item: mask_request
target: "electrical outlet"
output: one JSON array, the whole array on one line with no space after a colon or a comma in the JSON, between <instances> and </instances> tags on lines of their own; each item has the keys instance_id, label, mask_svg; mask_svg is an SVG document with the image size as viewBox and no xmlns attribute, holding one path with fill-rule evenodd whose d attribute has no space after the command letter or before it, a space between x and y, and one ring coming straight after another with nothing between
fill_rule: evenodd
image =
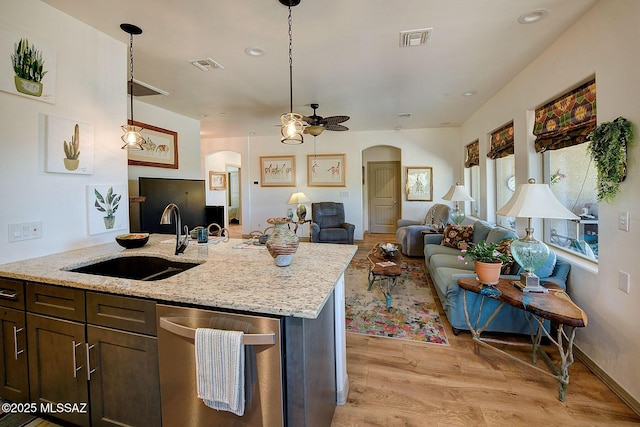
<instances>
[{"instance_id":1,"label":"electrical outlet","mask_svg":"<svg viewBox=\"0 0 640 427\"><path fill-rule=\"evenodd\" d=\"M29 222L8 224L9 236L9 242L13 242L26 240L33 239L38 239L42 238L42 221L33 221Z\"/></svg>"},{"instance_id":2,"label":"electrical outlet","mask_svg":"<svg viewBox=\"0 0 640 427\"><path fill-rule=\"evenodd\" d=\"M619 276L618 285L619 289L626 293L630 293L630 274L622 271L619 271Z\"/></svg>"}]
</instances>

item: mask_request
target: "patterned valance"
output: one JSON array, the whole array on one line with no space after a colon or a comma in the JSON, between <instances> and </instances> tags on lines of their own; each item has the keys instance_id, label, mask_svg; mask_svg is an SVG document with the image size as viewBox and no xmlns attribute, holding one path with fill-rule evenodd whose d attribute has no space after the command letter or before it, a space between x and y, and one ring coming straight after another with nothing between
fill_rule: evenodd
<instances>
[{"instance_id":1,"label":"patterned valance","mask_svg":"<svg viewBox=\"0 0 640 427\"><path fill-rule=\"evenodd\" d=\"M509 155L514 154L514 131L513 120L491 134L491 145L490 150L487 155L490 159L496 159L508 156Z\"/></svg>"},{"instance_id":2,"label":"patterned valance","mask_svg":"<svg viewBox=\"0 0 640 427\"><path fill-rule=\"evenodd\" d=\"M480 162L479 161L479 140L475 140L466 146L466 154L465 167L468 168L475 166L479 166Z\"/></svg>"},{"instance_id":3,"label":"patterned valance","mask_svg":"<svg viewBox=\"0 0 640 427\"><path fill-rule=\"evenodd\" d=\"M535 113L535 123L533 132L537 137L535 144L536 153L548 150L554 150L586 142L586 136L596 127L596 84L593 80L537 109Z\"/></svg>"}]
</instances>

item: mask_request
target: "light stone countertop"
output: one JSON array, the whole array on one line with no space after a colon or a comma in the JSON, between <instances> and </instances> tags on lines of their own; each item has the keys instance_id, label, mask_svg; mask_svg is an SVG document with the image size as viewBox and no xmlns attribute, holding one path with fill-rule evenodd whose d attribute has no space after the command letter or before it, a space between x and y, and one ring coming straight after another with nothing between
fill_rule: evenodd
<instances>
[{"instance_id":1,"label":"light stone countertop","mask_svg":"<svg viewBox=\"0 0 640 427\"><path fill-rule=\"evenodd\" d=\"M149 243L140 249L124 249L115 242L0 265L0 277L152 299L161 302L174 302L192 304L200 306L304 318L316 318L357 250L354 245L322 244L302 242L288 267L278 267L264 246L253 249L237 249L232 246L241 244L244 240L232 239L226 243L202 244L191 241L183 256L175 256L175 235L150 235ZM180 261L202 263L197 266L171 277L156 281L142 281L64 271L72 267L76 267L116 257L129 255L149 255Z\"/></svg>"}]
</instances>

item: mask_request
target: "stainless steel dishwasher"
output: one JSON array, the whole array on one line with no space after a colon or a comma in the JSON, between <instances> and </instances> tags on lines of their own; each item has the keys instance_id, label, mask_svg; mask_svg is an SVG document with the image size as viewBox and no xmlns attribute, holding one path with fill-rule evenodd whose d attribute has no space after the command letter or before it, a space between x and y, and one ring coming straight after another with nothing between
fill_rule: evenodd
<instances>
[{"instance_id":1,"label":"stainless steel dishwasher","mask_svg":"<svg viewBox=\"0 0 640 427\"><path fill-rule=\"evenodd\" d=\"M221 312L159 304L157 308L159 363L162 406L162 423L164 427L201 426L231 427L238 426L284 426L284 420L282 359L280 334L281 330L281 319ZM240 330L244 331L245 365L245 412L241 417L229 412L216 410L208 407L197 397L195 365L195 347L194 343L195 329L199 327L230 330Z\"/></svg>"}]
</instances>

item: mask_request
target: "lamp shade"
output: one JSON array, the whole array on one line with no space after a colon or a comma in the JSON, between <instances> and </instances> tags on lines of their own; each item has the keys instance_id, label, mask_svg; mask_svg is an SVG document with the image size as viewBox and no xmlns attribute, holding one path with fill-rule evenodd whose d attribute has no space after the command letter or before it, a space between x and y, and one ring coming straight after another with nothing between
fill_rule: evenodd
<instances>
[{"instance_id":1,"label":"lamp shade","mask_svg":"<svg viewBox=\"0 0 640 427\"><path fill-rule=\"evenodd\" d=\"M442 197L443 200L454 201L475 201L468 193L465 186L464 186L459 183L455 183L457 184L451 186L450 190Z\"/></svg>"},{"instance_id":2,"label":"lamp shade","mask_svg":"<svg viewBox=\"0 0 640 427\"><path fill-rule=\"evenodd\" d=\"M559 202L551 190L548 184L536 184L534 179L529 179L528 183L518 185L514 194L510 200L501 208L496 211L497 215L512 217L537 218L568 219L580 219L574 214Z\"/></svg>"},{"instance_id":3,"label":"lamp shade","mask_svg":"<svg viewBox=\"0 0 640 427\"><path fill-rule=\"evenodd\" d=\"M291 196L287 204L291 204L290 205L308 202L311 200L302 192L296 192L291 195Z\"/></svg>"}]
</instances>

